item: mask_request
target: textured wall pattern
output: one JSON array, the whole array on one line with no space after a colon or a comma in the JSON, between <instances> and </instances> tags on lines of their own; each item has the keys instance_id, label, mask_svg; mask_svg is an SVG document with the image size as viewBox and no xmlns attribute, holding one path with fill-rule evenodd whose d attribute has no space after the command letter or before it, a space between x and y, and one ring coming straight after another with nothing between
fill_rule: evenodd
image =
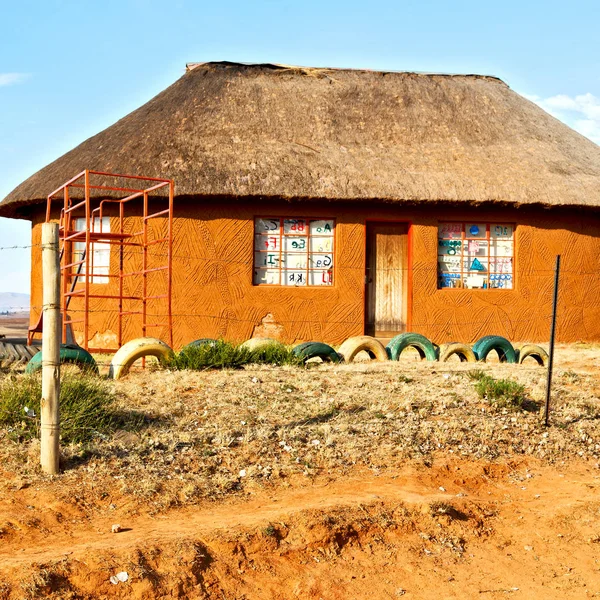
<instances>
[{"instance_id":1,"label":"textured wall pattern","mask_svg":"<svg viewBox=\"0 0 600 600\"><path fill-rule=\"evenodd\" d=\"M282 341L320 340L335 344L364 331L365 226L367 219L411 222L411 311L408 328L423 334L438 343L453 341L471 342L486 334L504 335L512 341L546 341L549 336L555 254L562 254L562 268L558 331L559 341L600 341L600 220L595 214L561 210L453 208L372 207L363 204L279 203L232 204L204 202L193 205L177 200L175 212L173 258L173 300L174 344L176 348L199 337L211 337L242 341L268 324L270 331L277 331ZM334 287L323 288L253 286L253 217L258 216L336 217ZM515 290L491 290L437 289L437 225L439 220L465 220L514 222L517 226L515 237ZM96 300L90 314L90 337L114 347L117 328L116 300ZM37 321L41 299L40 249L34 246L32 268L32 323ZM124 337L128 339L142 335L138 316L125 318ZM142 264L140 252L129 255L124 264L128 270ZM149 286L158 293L164 289L164 279L157 275L149 279ZM42 215L33 224L33 243L39 243ZM132 280L127 283L126 292L135 295L141 282ZM158 315L164 312L164 304L156 300L149 311ZM113 248L110 272L117 273L118 257ZM150 333L168 340L166 328L155 328ZM74 300L71 306L74 320L82 306ZM163 250L156 250L155 265L164 262ZM139 226L138 219L131 219L127 226L134 230ZM116 293L116 281L101 289Z\"/></svg>"}]
</instances>

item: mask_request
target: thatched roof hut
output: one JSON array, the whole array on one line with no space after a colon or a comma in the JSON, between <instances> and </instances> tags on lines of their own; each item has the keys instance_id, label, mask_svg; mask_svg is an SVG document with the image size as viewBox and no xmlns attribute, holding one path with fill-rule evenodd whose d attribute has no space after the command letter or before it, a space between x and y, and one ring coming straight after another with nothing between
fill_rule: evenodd
<instances>
[{"instance_id":1,"label":"thatched roof hut","mask_svg":"<svg viewBox=\"0 0 600 600\"><path fill-rule=\"evenodd\" d=\"M47 194L85 168L110 172L174 178L177 196L266 197L288 199L317 198L332 201L373 200L416 203L434 201L585 206L600 207L600 148L519 95L496 77L469 75L447 75L290 67L270 64L246 65L237 63L215 62L189 65L185 75L146 104L45 167L21 184L0 203L0 216L27 218L30 205L44 203Z\"/></svg>"}]
</instances>

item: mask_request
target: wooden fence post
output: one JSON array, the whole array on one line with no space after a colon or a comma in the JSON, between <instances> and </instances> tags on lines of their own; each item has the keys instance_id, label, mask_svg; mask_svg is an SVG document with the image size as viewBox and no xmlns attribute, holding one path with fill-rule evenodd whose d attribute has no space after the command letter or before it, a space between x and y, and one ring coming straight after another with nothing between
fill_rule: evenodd
<instances>
[{"instance_id":1,"label":"wooden fence post","mask_svg":"<svg viewBox=\"0 0 600 600\"><path fill-rule=\"evenodd\" d=\"M59 226L55 223L43 223L42 228L42 257L43 303L42 362L41 434L41 450L40 459L42 470L49 474L59 474L59 432L60 360L61 326L60 303L60 268L59 245Z\"/></svg>"}]
</instances>

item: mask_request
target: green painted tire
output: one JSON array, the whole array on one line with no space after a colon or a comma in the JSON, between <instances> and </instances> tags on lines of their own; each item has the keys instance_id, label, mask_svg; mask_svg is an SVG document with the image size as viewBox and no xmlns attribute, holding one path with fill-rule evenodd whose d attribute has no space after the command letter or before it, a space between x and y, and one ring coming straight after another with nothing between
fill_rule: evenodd
<instances>
[{"instance_id":1,"label":"green painted tire","mask_svg":"<svg viewBox=\"0 0 600 600\"><path fill-rule=\"evenodd\" d=\"M94 374L98 374L98 367L96 362L89 352L79 346L72 344L62 344L60 347L60 364L68 363L78 365L83 371L88 371ZM42 352L40 351L31 358L26 367L25 372L28 374L34 373L42 368Z\"/></svg>"},{"instance_id":2,"label":"green painted tire","mask_svg":"<svg viewBox=\"0 0 600 600\"><path fill-rule=\"evenodd\" d=\"M479 339L472 347L473 351L479 362L485 362L489 353L493 350L497 352L501 362L507 362L510 364L515 364L517 360L515 351L512 345L506 338L499 336L486 336Z\"/></svg>"},{"instance_id":3,"label":"green painted tire","mask_svg":"<svg viewBox=\"0 0 600 600\"><path fill-rule=\"evenodd\" d=\"M519 348L515 348L515 351L518 364L522 364L526 357L530 357L536 360L539 366L548 366L549 357L546 351L538 345L530 344L526 344Z\"/></svg>"},{"instance_id":4,"label":"green painted tire","mask_svg":"<svg viewBox=\"0 0 600 600\"><path fill-rule=\"evenodd\" d=\"M389 342L386 348L390 360L399 360L400 356L405 349L412 347L416 349L422 360L425 359L428 361L436 361L438 357L438 353L434 344L423 335L416 333L404 333L396 336Z\"/></svg>"},{"instance_id":5,"label":"green painted tire","mask_svg":"<svg viewBox=\"0 0 600 600\"><path fill-rule=\"evenodd\" d=\"M343 359L332 347L327 344L319 342L309 341L295 346L292 351L295 355L303 359L306 361L313 358L321 358L324 362L327 361L335 363L339 363Z\"/></svg>"},{"instance_id":6,"label":"green painted tire","mask_svg":"<svg viewBox=\"0 0 600 600\"><path fill-rule=\"evenodd\" d=\"M217 340L210 338L202 338L193 341L184 346L181 350L183 353L186 349L198 347L205 345L209 345L213 346L217 344Z\"/></svg>"},{"instance_id":7,"label":"green painted tire","mask_svg":"<svg viewBox=\"0 0 600 600\"><path fill-rule=\"evenodd\" d=\"M475 346L475 345L483 343L483 342L500 336L488 335L487 335L478 339L473 345L474 348Z\"/></svg>"}]
</instances>

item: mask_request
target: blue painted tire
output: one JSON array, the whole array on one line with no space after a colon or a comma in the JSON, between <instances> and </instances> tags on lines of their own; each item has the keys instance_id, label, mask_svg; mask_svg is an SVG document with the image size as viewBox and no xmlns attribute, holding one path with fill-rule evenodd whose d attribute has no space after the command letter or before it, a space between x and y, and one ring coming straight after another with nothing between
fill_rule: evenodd
<instances>
[{"instance_id":1,"label":"blue painted tire","mask_svg":"<svg viewBox=\"0 0 600 600\"><path fill-rule=\"evenodd\" d=\"M486 336L481 338L474 344L472 348L479 362L485 362L489 353L493 350L497 352L501 362L506 362L510 364L515 364L517 361L516 353L511 343L505 338L501 336Z\"/></svg>"},{"instance_id":2,"label":"blue painted tire","mask_svg":"<svg viewBox=\"0 0 600 600\"><path fill-rule=\"evenodd\" d=\"M399 360L400 356L405 349L412 347L416 349L422 360L425 359L428 361L436 361L438 357L438 352L434 344L423 335L416 333L404 333L396 336L389 342L386 348L390 360Z\"/></svg>"}]
</instances>

